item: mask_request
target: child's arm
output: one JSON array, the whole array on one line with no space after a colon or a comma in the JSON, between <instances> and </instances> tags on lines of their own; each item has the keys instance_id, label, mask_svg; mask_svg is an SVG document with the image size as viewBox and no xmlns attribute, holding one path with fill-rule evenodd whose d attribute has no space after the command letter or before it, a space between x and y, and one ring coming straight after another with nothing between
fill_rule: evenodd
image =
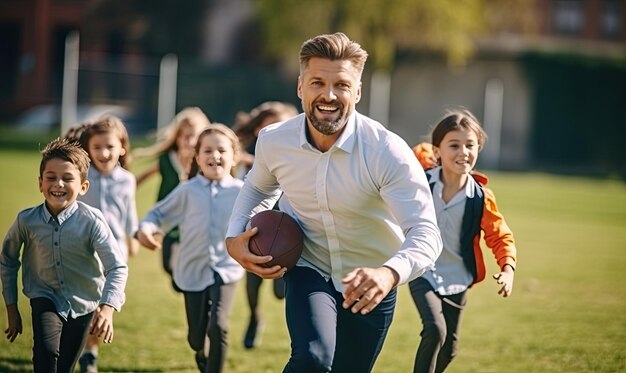
<instances>
[{"instance_id":1,"label":"child's arm","mask_svg":"<svg viewBox=\"0 0 626 373\"><path fill-rule=\"evenodd\" d=\"M143 183L149 178L153 175L157 174L159 171L159 167L158 163L157 163L152 166L146 169L146 170L136 177L136 182L138 187L139 186Z\"/></svg>"},{"instance_id":2,"label":"child's arm","mask_svg":"<svg viewBox=\"0 0 626 373\"><path fill-rule=\"evenodd\" d=\"M497 284L502 285L498 292L498 294L506 298L511 295L513 287L514 277L514 271L512 266L506 264L501 272L492 276L496 280Z\"/></svg>"},{"instance_id":3,"label":"child's arm","mask_svg":"<svg viewBox=\"0 0 626 373\"><path fill-rule=\"evenodd\" d=\"M127 237L127 244L129 252L128 255L129 257L133 257L137 255L139 251L139 241L131 237Z\"/></svg>"},{"instance_id":4,"label":"child's arm","mask_svg":"<svg viewBox=\"0 0 626 373\"><path fill-rule=\"evenodd\" d=\"M11 304L6 306L7 311L8 323L8 327L5 331L6 336L8 340L12 343L18 336L22 331L23 326L21 316L17 304Z\"/></svg>"},{"instance_id":5,"label":"child's arm","mask_svg":"<svg viewBox=\"0 0 626 373\"><path fill-rule=\"evenodd\" d=\"M111 343L113 339L114 332L113 323L113 314L115 310L112 306L106 304L102 304L96 309L91 323L90 334L102 339L104 343Z\"/></svg>"},{"instance_id":6,"label":"child's arm","mask_svg":"<svg viewBox=\"0 0 626 373\"><path fill-rule=\"evenodd\" d=\"M487 188L483 188L485 195L483 214L481 222L481 228L484 232L484 238L487 245L492 251L498 265L501 269L500 273L493 275L493 277L501 287L497 294L507 297L511 295L514 279L514 274L516 263L516 248L512 232L506 223L503 216L498 210L493 192Z\"/></svg>"},{"instance_id":7,"label":"child's arm","mask_svg":"<svg viewBox=\"0 0 626 373\"><path fill-rule=\"evenodd\" d=\"M141 224L136 234L136 237L139 243L145 247L151 250L161 249L161 242L154 237L159 232L154 229L152 224Z\"/></svg>"},{"instance_id":8,"label":"child's arm","mask_svg":"<svg viewBox=\"0 0 626 373\"><path fill-rule=\"evenodd\" d=\"M23 327L21 316L18 307L18 292L17 288L18 278L18 272L21 265L20 258L20 254L23 243L24 243L20 220L20 214L16 219L9 229L4 239L0 253L0 281L2 284L2 292L7 311L8 326L5 332L7 339L12 342L22 333Z\"/></svg>"},{"instance_id":9,"label":"child's arm","mask_svg":"<svg viewBox=\"0 0 626 373\"><path fill-rule=\"evenodd\" d=\"M186 209L187 203L188 185L180 184L165 197L150 209L144 218L139 224L139 228L135 235L141 244L147 248L153 250L161 248L161 243L154 236L163 232L167 232L179 224L182 220Z\"/></svg>"}]
</instances>

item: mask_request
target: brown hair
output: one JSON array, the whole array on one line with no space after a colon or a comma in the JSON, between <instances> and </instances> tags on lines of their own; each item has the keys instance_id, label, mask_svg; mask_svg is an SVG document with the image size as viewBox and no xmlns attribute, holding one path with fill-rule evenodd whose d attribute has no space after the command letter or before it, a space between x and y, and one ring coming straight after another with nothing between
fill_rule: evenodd
<instances>
[{"instance_id":1,"label":"brown hair","mask_svg":"<svg viewBox=\"0 0 626 373\"><path fill-rule=\"evenodd\" d=\"M93 122L88 124L82 131L80 134L80 143L84 150L88 152L90 139L95 135L111 133L111 132L116 133L120 140L122 148L125 150L124 154L119 156L119 162L122 168L129 170L131 161L130 146L130 140L126 128L120 118L111 115L107 115L100 118Z\"/></svg>"},{"instance_id":2,"label":"brown hair","mask_svg":"<svg viewBox=\"0 0 626 373\"><path fill-rule=\"evenodd\" d=\"M446 134L453 131L463 129L472 131L476 134L478 141L479 151L482 149L487 139L487 135L474 115L469 110L463 109L453 110L447 112L434 128L431 135L431 142L434 147L439 147Z\"/></svg>"},{"instance_id":3,"label":"brown hair","mask_svg":"<svg viewBox=\"0 0 626 373\"><path fill-rule=\"evenodd\" d=\"M42 157L40 164L39 177L42 177L47 162L52 159L60 159L72 163L78 168L82 182L86 181L87 177L90 160L88 153L84 150L78 142L63 138L57 138L53 140L41 151Z\"/></svg>"},{"instance_id":4,"label":"brown hair","mask_svg":"<svg viewBox=\"0 0 626 373\"><path fill-rule=\"evenodd\" d=\"M361 75L368 56L367 52L357 43L351 40L343 33L338 32L333 34L322 34L306 41L302 45L300 51L300 72L302 73L307 67L310 59L316 57L332 60L349 60Z\"/></svg>"},{"instance_id":5,"label":"brown hair","mask_svg":"<svg viewBox=\"0 0 626 373\"><path fill-rule=\"evenodd\" d=\"M299 113L295 106L289 103L274 101L269 101L261 104L250 111L250 113L239 112L235 119L233 130L240 140L241 145L244 149L254 142L255 138L255 130L269 118L272 117L276 117L278 121L284 120L290 117L298 115Z\"/></svg>"},{"instance_id":6,"label":"brown hair","mask_svg":"<svg viewBox=\"0 0 626 373\"><path fill-rule=\"evenodd\" d=\"M211 123L198 137L197 142L195 147L195 151L196 155L198 154L201 144L202 139L206 136L213 134L220 134L226 136L230 140L232 145L233 151L234 166L238 163L240 158L241 152L241 148L239 140L237 136L232 129L225 125L220 123ZM189 178L195 176L199 171L199 167L197 163L196 158L194 156L189 174ZM231 170L231 175L234 171L234 167Z\"/></svg>"},{"instance_id":7,"label":"brown hair","mask_svg":"<svg viewBox=\"0 0 626 373\"><path fill-rule=\"evenodd\" d=\"M63 137L64 137L71 141L75 141L79 142L82 134L89 125L90 124L86 122L84 123L80 123L69 128Z\"/></svg>"}]
</instances>

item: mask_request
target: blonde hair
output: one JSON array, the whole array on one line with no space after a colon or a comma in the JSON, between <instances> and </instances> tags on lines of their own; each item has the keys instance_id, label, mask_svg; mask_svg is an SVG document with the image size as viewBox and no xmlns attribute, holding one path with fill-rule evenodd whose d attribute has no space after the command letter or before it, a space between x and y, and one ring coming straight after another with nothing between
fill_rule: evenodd
<instances>
[{"instance_id":1,"label":"blonde hair","mask_svg":"<svg viewBox=\"0 0 626 373\"><path fill-rule=\"evenodd\" d=\"M178 151L176 141L183 127L188 126L194 127L198 131L208 126L211 122L202 110L197 107L186 107L178 113L166 127L157 134L157 141L154 145L144 148L137 149L134 153L136 157L142 157L155 156L173 150Z\"/></svg>"}]
</instances>

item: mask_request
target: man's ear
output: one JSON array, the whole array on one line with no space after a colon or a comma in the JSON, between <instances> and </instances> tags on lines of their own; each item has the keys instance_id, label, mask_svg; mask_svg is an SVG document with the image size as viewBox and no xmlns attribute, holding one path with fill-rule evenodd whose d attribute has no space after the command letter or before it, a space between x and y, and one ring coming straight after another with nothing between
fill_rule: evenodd
<instances>
[{"instance_id":1,"label":"man's ear","mask_svg":"<svg viewBox=\"0 0 626 373\"><path fill-rule=\"evenodd\" d=\"M357 91L357 95L355 99L355 104L360 102L361 96L362 81L361 83L360 81L358 87Z\"/></svg>"},{"instance_id":2,"label":"man's ear","mask_svg":"<svg viewBox=\"0 0 626 373\"><path fill-rule=\"evenodd\" d=\"M43 194L42 181L42 177L40 177L39 176L38 181L39 192L42 192Z\"/></svg>"},{"instance_id":3,"label":"man's ear","mask_svg":"<svg viewBox=\"0 0 626 373\"><path fill-rule=\"evenodd\" d=\"M297 93L298 98L302 99L302 83L301 76L298 76Z\"/></svg>"}]
</instances>

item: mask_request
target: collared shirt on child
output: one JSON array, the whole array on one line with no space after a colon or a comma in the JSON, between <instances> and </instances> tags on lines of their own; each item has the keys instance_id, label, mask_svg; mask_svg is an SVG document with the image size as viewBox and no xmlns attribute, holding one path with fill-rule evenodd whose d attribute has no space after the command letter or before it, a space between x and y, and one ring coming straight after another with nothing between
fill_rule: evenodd
<instances>
[{"instance_id":1,"label":"collared shirt on child","mask_svg":"<svg viewBox=\"0 0 626 373\"><path fill-rule=\"evenodd\" d=\"M245 270L227 253L224 241L229 218L235 200L244 182L229 175L220 180L210 181L202 175L198 175L188 181L179 185L161 201L154 206L140 223L141 228L146 228L153 233L160 231L167 232L178 225L180 231L181 247L173 268L173 278L176 284L181 290L190 292L202 291L214 283L215 271L227 285L242 278Z\"/></svg>"},{"instance_id":2,"label":"collared shirt on child","mask_svg":"<svg viewBox=\"0 0 626 373\"><path fill-rule=\"evenodd\" d=\"M137 229L138 221L135 199L136 184L136 180L133 174L118 165L109 175L103 175L93 166L89 167L88 179L90 183L88 192L84 195L78 197L78 200L86 203L91 206L99 209L103 214L113 233L126 260L128 260L128 256L127 237L131 237Z\"/></svg>"},{"instance_id":3,"label":"collared shirt on child","mask_svg":"<svg viewBox=\"0 0 626 373\"><path fill-rule=\"evenodd\" d=\"M125 300L124 290L128 274L128 269L115 239L101 212L81 202L74 202L54 218L43 204L21 211L6 234L0 255L0 274L2 278L4 300L6 304L17 304L17 275L21 264L24 293L28 298L46 297L54 303L57 311L64 318L74 318L93 312L99 304L107 304L119 311ZM23 252L20 264L20 250L23 245Z\"/></svg>"}]
</instances>

